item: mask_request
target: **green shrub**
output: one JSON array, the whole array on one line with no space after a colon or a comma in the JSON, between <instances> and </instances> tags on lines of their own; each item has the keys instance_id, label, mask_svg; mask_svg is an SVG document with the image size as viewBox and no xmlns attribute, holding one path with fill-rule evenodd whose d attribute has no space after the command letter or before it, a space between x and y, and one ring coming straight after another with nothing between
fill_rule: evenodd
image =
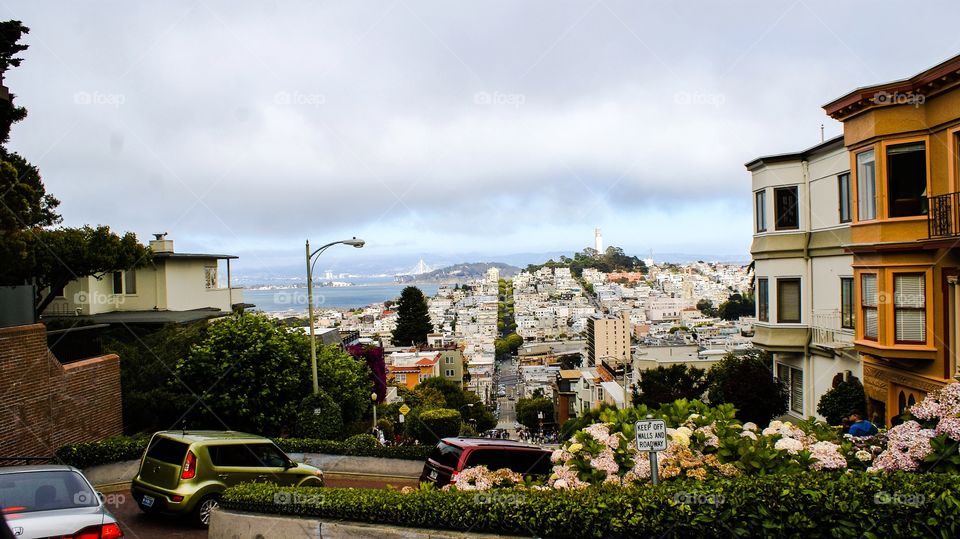
<instances>
[{"instance_id":1,"label":"green shrub","mask_svg":"<svg viewBox=\"0 0 960 539\"><path fill-rule=\"evenodd\" d=\"M422 490L407 493L391 490L290 488L267 484L246 483L226 490L221 504L225 509L368 522L400 526L547 537L774 537L920 537L924 536L957 537L960 532L960 477L948 474L927 475L850 473L840 474L809 472L785 476L777 475L715 479L703 482L690 480L634 487L597 486L579 490L496 490L487 492ZM303 494L285 498L302 501L277 505L274 495L280 491Z\"/></svg>"},{"instance_id":2,"label":"green shrub","mask_svg":"<svg viewBox=\"0 0 960 539\"><path fill-rule=\"evenodd\" d=\"M823 416L832 425L840 425L843 420L855 412L862 416L866 416L866 398L863 386L858 379L854 378L849 381L843 381L828 391L821 397L817 407L817 412Z\"/></svg>"},{"instance_id":3,"label":"green shrub","mask_svg":"<svg viewBox=\"0 0 960 539\"><path fill-rule=\"evenodd\" d=\"M424 461L433 448L429 445L405 446L381 446L376 443L372 446L366 441L356 440L349 444L345 441L299 438L276 438L272 440L284 451L290 453L315 453L335 455L360 456ZM54 458L56 462L73 466L81 469L104 464L140 459L151 436L144 434L134 436L119 436L105 439L101 441L67 445L56 450ZM362 435L371 439L371 435Z\"/></svg>"},{"instance_id":4,"label":"green shrub","mask_svg":"<svg viewBox=\"0 0 960 539\"><path fill-rule=\"evenodd\" d=\"M379 441L372 434L360 434L349 437L344 441L344 445L347 450L353 452L359 452L370 451L380 447Z\"/></svg>"},{"instance_id":5,"label":"green shrub","mask_svg":"<svg viewBox=\"0 0 960 539\"><path fill-rule=\"evenodd\" d=\"M141 459L151 436L144 434L139 434L132 436L117 436L104 439L100 441L66 445L58 449L55 453L56 462L73 466L81 469L101 464Z\"/></svg>"},{"instance_id":6,"label":"green shrub","mask_svg":"<svg viewBox=\"0 0 960 539\"><path fill-rule=\"evenodd\" d=\"M434 409L424 411L412 419L407 427L412 436L424 444L433 445L437 443L439 439L458 436L460 430L461 416L457 410L447 409Z\"/></svg>"},{"instance_id":7,"label":"green shrub","mask_svg":"<svg viewBox=\"0 0 960 539\"><path fill-rule=\"evenodd\" d=\"M308 438L335 439L341 436L344 430L341 408L331 396L321 389L318 394L312 394L304 398L299 405L295 431L296 436Z\"/></svg>"}]
</instances>

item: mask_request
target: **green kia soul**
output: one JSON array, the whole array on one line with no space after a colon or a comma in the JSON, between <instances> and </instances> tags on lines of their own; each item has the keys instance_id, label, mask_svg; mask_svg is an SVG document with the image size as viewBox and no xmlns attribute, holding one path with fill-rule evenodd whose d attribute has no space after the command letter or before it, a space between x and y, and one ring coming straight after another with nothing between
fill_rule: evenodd
<instances>
[{"instance_id":1,"label":"green kia soul","mask_svg":"<svg viewBox=\"0 0 960 539\"><path fill-rule=\"evenodd\" d=\"M267 438L235 431L161 431L153 435L141 460L140 468L131 485L131 492L143 512L190 515L200 525L208 525L211 510L217 506L220 497L226 488L244 482L268 482L293 486L324 486L323 473L313 466L294 462Z\"/></svg>"}]
</instances>

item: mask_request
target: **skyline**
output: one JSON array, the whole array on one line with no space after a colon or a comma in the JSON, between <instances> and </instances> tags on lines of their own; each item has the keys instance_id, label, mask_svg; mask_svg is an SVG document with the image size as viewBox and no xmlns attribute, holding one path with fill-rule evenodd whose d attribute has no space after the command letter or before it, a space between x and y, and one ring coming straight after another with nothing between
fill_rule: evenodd
<instances>
[{"instance_id":1,"label":"skyline","mask_svg":"<svg viewBox=\"0 0 960 539\"><path fill-rule=\"evenodd\" d=\"M759 156L800 150L819 143L821 123L827 139L840 133L840 125L826 116L820 106L855 87L902 78L955 54L960 43L949 37L949 4L941 1L910 8L917 25L905 28L873 4L799 1L787 6L754 2L743 13L720 6L635 6L627 2L462 6L420 2L339 6L289 2L262 2L243 6L214 2L180 2L156 6L98 5L52 10L21 4L5 11L31 28L23 65L6 73L5 82L30 115L13 129L10 146L39 166L49 192L60 199L64 225L107 224L118 231L133 230L144 243L155 232L168 232L180 251L227 252L241 256L237 269L296 266L305 237L316 243L355 236L368 241L362 251L328 252L319 266L340 272L375 260L445 254L459 262L487 260L509 253L573 252L591 244L592 228L601 227L605 242L642 257L649 251L748 258L751 235L750 179L742 164ZM855 14L864 24L840 29L830 24ZM895 29L905 38L891 48L883 35Z\"/></svg>"}]
</instances>

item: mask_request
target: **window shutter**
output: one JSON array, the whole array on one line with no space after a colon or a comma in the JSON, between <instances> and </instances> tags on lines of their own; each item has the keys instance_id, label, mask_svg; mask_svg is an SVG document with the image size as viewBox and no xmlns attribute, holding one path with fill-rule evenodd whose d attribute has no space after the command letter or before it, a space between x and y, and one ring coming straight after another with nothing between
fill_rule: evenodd
<instances>
[{"instance_id":1,"label":"window shutter","mask_svg":"<svg viewBox=\"0 0 960 539\"><path fill-rule=\"evenodd\" d=\"M895 276L894 285L895 294L894 303L897 308L925 308L924 281L924 276L921 274L899 274Z\"/></svg>"},{"instance_id":2,"label":"window shutter","mask_svg":"<svg viewBox=\"0 0 960 539\"><path fill-rule=\"evenodd\" d=\"M790 382L791 388L791 406L792 410L799 413L803 413L803 371L798 369L794 369L790 368L791 378Z\"/></svg>"},{"instance_id":3,"label":"window shutter","mask_svg":"<svg viewBox=\"0 0 960 539\"><path fill-rule=\"evenodd\" d=\"M899 274L894 276L894 296L896 340L902 342L926 342L925 319L925 276L921 274Z\"/></svg>"},{"instance_id":4,"label":"window shutter","mask_svg":"<svg viewBox=\"0 0 960 539\"><path fill-rule=\"evenodd\" d=\"M903 342L926 342L925 325L925 312L918 310L898 310L896 314L896 340Z\"/></svg>"},{"instance_id":5,"label":"window shutter","mask_svg":"<svg viewBox=\"0 0 960 539\"><path fill-rule=\"evenodd\" d=\"M863 274L861 280L862 285L861 289L862 305L866 307L876 307L878 302L877 299L877 276L874 274Z\"/></svg>"},{"instance_id":6,"label":"window shutter","mask_svg":"<svg viewBox=\"0 0 960 539\"><path fill-rule=\"evenodd\" d=\"M801 321L800 304L800 282L797 280L780 280L778 283L778 322L790 322L797 323Z\"/></svg>"},{"instance_id":7,"label":"window shutter","mask_svg":"<svg viewBox=\"0 0 960 539\"><path fill-rule=\"evenodd\" d=\"M871 338L876 339L878 334L878 311L874 308L864 309L864 336Z\"/></svg>"}]
</instances>

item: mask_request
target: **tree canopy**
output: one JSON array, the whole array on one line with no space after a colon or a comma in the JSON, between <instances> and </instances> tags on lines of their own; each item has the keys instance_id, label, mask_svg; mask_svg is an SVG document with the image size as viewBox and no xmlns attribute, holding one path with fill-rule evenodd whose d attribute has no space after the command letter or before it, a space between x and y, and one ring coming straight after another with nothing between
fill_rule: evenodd
<instances>
[{"instance_id":1,"label":"tree canopy","mask_svg":"<svg viewBox=\"0 0 960 539\"><path fill-rule=\"evenodd\" d=\"M177 380L189 389L194 409L190 416L190 425L248 431L266 435L290 434L301 419L301 402L312 393L312 376L309 364L309 337L285 327L260 314L238 314L211 324L203 341L193 347L187 356L177 363L175 371ZM319 347L317 362L321 390L334 399L340 408L342 424L347 424L361 417L370 408L372 387L365 363L352 357L337 347Z\"/></svg>"},{"instance_id":2,"label":"tree canopy","mask_svg":"<svg viewBox=\"0 0 960 539\"><path fill-rule=\"evenodd\" d=\"M541 424L548 424L554 422L554 405L551 399L541 396L536 396L529 398L521 398L516 401L516 415L517 421L529 429L533 430L537 430ZM539 416L542 412L543 418L542 421Z\"/></svg>"},{"instance_id":3,"label":"tree canopy","mask_svg":"<svg viewBox=\"0 0 960 539\"><path fill-rule=\"evenodd\" d=\"M603 253L599 253L593 248L588 247L577 253L572 258L561 256L559 262L551 259L545 263L537 265L531 264L526 268L528 272L534 272L543 267L569 267L573 276L580 277L584 269L591 268L604 272L636 272L647 273L646 264L638 257L625 254L621 247L609 246Z\"/></svg>"},{"instance_id":4,"label":"tree canopy","mask_svg":"<svg viewBox=\"0 0 960 539\"><path fill-rule=\"evenodd\" d=\"M429 316L427 301L421 290L413 285L403 288L398 304L398 320L391 339L395 346L405 346L426 343L428 334L434 329Z\"/></svg>"},{"instance_id":5,"label":"tree canopy","mask_svg":"<svg viewBox=\"0 0 960 539\"><path fill-rule=\"evenodd\" d=\"M733 404L738 411L738 417L744 420L753 422L759 425L765 425L773 418L786 412L787 408L788 391L785 385L774 378L771 369L771 360L768 353L753 349L742 355L728 353L708 371L709 387L708 391L709 401L712 405L727 403Z\"/></svg>"},{"instance_id":6,"label":"tree canopy","mask_svg":"<svg viewBox=\"0 0 960 539\"><path fill-rule=\"evenodd\" d=\"M679 399L695 400L700 399L707 388L708 382L705 370L680 364L675 364L668 367L660 367L643 371L640 380L637 385L639 391L637 401L633 404L646 404L649 408L672 402Z\"/></svg>"},{"instance_id":7,"label":"tree canopy","mask_svg":"<svg viewBox=\"0 0 960 539\"><path fill-rule=\"evenodd\" d=\"M755 315L755 303L753 297L749 295L742 295L739 293L733 293L728 298L728 300L721 304L718 309L718 313L721 318L725 320L736 320L744 316L750 317Z\"/></svg>"}]
</instances>

